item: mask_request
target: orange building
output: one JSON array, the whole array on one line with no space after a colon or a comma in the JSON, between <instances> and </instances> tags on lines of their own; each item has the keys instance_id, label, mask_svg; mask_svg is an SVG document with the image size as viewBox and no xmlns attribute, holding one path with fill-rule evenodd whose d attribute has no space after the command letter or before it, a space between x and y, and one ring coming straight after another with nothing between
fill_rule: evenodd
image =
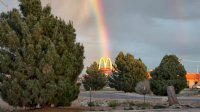
<instances>
[{"instance_id":1,"label":"orange building","mask_svg":"<svg viewBox=\"0 0 200 112\"><path fill-rule=\"evenodd\" d=\"M147 78L150 79L152 78L150 72L147 73Z\"/></svg>"},{"instance_id":2,"label":"orange building","mask_svg":"<svg viewBox=\"0 0 200 112\"><path fill-rule=\"evenodd\" d=\"M188 73L186 74L187 84L189 88L193 88L191 87L197 83L200 83L200 74L192 73Z\"/></svg>"}]
</instances>

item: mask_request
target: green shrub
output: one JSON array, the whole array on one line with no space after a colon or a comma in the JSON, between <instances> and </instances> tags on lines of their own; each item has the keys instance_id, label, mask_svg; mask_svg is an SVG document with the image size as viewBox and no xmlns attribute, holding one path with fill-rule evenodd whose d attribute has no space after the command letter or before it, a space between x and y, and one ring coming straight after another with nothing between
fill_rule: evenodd
<instances>
[{"instance_id":1,"label":"green shrub","mask_svg":"<svg viewBox=\"0 0 200 112\"><path fill-rule=\"evenodd\" d=\"M76 42L76 31L73 26L72 22L67 23L62 19L55 16L51 13L51 7L49 6L43 7L41 3L42 0L18 0L19 7L6 12L0 12L0 46L4 48L0 53L0 90L2 99L12 106L19 107L35 107L39 104L42 106L48 106L52 104L63 106L71 105L71 102L77 98L79 93L79 89L76 85L77 78L81 73L83 69L84 52L84 48L81 44Z\"/></svg>"},{"instance_id":2,"label":"green shrub","mask_svg":"<svg viewBox=\"0 0 200 112\"><path fill-rule=\"evenodd\" d=\"M118 101L114 100L110 101L108 104L108 106L111 107L115 108L116 106L120 106L119 105Z\"/></svg>"},{"instance_id":3,"label":"green shrub","mask_svg":"<svg viewBox=\"0 0 200 112\"><path fill-rule=\"evenodd\" d=\"M99 106L99 103L94 101L92 102L88 102L88 106L90 107L95 106Z\"/></svg>"},{"instance_id":4,"label":"green shrub","mask_svg":"<svg viewBox=\"0 0 200 112\"><path fill-rule=\"evenodd\" d=\"M88 106L90 107L95 106L95 103L93 102L88 102Z\"/></svg>"},{"instance_id":5,"label":"green shrub","mask_svg":"<svg viewBox=\"0 0 200 112\"><path fill-rule=\"evenodd\" d=\"M91 87L91 90L99 90L106 86L107 82L107 77L98 69L98 65L95 61L94 63L90 65L91 66L87 68L86 72L87 74L82 77L84 78L82 82L83 82L84 89L87 91L90 90Z\"/></svg>"},{"instance_id":6,"label":"green shrub","mask_svg":"<svg viewBox=\"0 0 200 112\"><path fill-rule=\"evenodd\" d=\"M51 89L51 91L48 98L49 98L49 101L50 103L55 105L56 106L70 106L72 101L78 98L78 97L77 93L78 95L80 91L78 86L77 85L73 85L69 80L63 80L65 81L60 81L56 84L58 85L56 87L54 83L52 83L47 86L50 91Z\"/></svg>"},{"instance_id":7,"label":"green shrub","mask_svg":"<svg viewBox=\"0 0 200 112\"><path fill-rule=\"evenodd\" d=\"M152 91L155 95L159 95L166 96L167 94L167 86L174 86L174 87L176 94L177 94L186 87L187 87L186 75L186 71L184 67L180 62L180 61L176 55L165 55L162 60L159 66L157 67L150 73L152 78L150 81L150 86Z\"/></svg>"},{"instance_id":8,"label":"green shrub","mask_svg":"<svg viewBox=\"0 0 200 112\"><path fill-rule=\"evenodd\" d=\"M140 58L139 59L133 58L135 57L131 54L127 53L126 55L122 52L120 52L116 58L115 61L115 71L113 71L113 74L108 77L109 85L111 88L115 88L117 90L121 90L125 92L134 92L137 83L146 79L147 79L147 68L145 64L144 64Z\"/></svg>"},{"instance_id":9,"label":"green shrub","mask_svg":"<svg viewBox=\"0 0 200 112\"><path fill-rule=\"evenodd\" d=\"M128 102L129 104L129 106L135 106L136 104L135 103L131 101L132 102Z\"/></svg>"}]
</instances>

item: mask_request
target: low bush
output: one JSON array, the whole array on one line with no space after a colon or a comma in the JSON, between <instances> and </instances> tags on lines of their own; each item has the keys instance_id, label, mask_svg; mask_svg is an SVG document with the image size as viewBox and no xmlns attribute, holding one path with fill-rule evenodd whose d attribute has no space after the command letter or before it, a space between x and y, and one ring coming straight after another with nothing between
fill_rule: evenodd
<instances>
[{"instance_id":1,"label":"low bush","mask_svg":"<svg viewBox=\"0 0 200 112\"><path fill-rule=\"evenodd\" d=\"M127 101L127 104L130 106L135 106L136 105L135 102L131 101Z\"/></svg>"},{"instance_id":2,"label":"low bush","mask_svg":"<svg viewBox=\"0 0 200 112\"><path fill-rule=\"evenodd\" d=\"M108 106L111 107L115 108L115 107L120 105L118 101L114 100L110 101L108 104Z\"/></svg>"},{"instance_id":3,"label":"low bush","mask_svg":"<svg viewBox=\"0 0 200 112\"><path fill-rule=\"evenodd\" d=\"M87 103L89 107L95 106L99 106L98 102L92 101L94 102L89 102Z\"/></svg>"},{"instance_id":4,"label":"low bush","mask_svg":"<svg viewBox=\"0 0 200 112\"><path fill-rule=\"evenodd\" d=\"M88 102L88 106L90 107L95 106L94 102Z\"/></svg>"},{"instance_id":5,"label":"low bush","mask_svg":"<svg viewBox=\"0 0 200 112\"><path fill-rule=\"evenodd\" d=\"M107 83L107 79L106 75L102 74L104 73L98 69L98 65L95 61L94 63L89 66L91 67L87 67L86 74L87 72L87 74L83 76L83 81L82 79L83 86L86 91L89 91L91 88L91 90L95 90L95 91L103 89L103 87L105 87Z\"/></svg>"}]
</instances>

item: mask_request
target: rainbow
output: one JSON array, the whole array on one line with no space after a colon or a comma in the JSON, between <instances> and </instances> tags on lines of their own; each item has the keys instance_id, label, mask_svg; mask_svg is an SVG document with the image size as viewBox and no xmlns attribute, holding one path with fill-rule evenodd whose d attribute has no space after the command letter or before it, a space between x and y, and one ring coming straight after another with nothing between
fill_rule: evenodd
<instances>
[{"instance_id":1,"label":"rainbow","mask_svg":"<svg viewBox=\"0 0 200 112\"><path fill-rule=\"evenodd\" d=\"M105 57L110 57L110 51L109 47L110 49L109 42L109 36L106 24L104 17L104 13L102 12L104 12L102 7L101 0L89 0L91 4L96 20L97 24L98 37L100 42L101 52L102 56Z\"/></svg>"}]
</instances>

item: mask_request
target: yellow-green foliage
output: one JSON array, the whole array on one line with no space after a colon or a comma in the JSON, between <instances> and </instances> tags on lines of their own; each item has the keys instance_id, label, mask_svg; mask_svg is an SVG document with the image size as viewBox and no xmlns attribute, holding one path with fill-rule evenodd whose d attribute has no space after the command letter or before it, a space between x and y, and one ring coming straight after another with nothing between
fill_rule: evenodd
<instances>
[{"instance_id":1,"label":"yellow-green foliage","mask_svg":"<svg viewBox=\"0 0 200 112\"><path fill-rule=\"evenodd\" d=\"M120 105L120 103L116 100L111 100L113 101L108 102L108 106L111 107L115 108L115 107Z\"/></svg>"}]
</instances>

